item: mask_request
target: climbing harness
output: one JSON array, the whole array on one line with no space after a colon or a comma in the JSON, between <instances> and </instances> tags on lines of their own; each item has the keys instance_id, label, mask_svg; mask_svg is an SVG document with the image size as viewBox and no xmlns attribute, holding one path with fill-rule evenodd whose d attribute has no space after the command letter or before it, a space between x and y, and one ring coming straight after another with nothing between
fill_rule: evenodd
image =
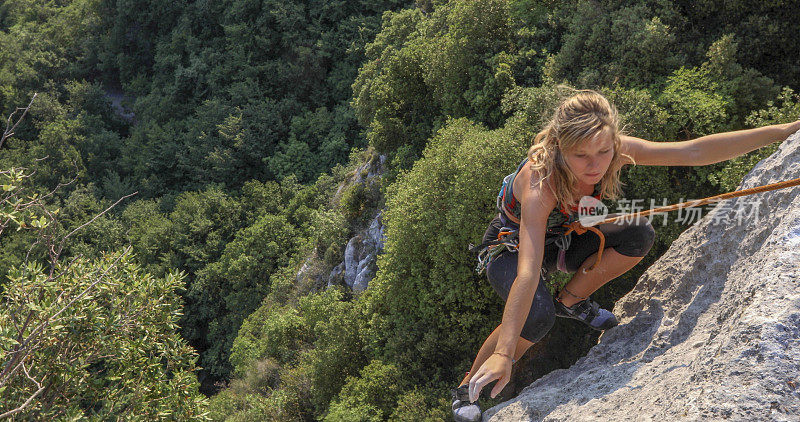
<instances>
[{"instance_id":1,"label":"climbing harness","mask_svg":"<svg viewBox=\"0 0 800 422\"><path fill-rule=\"evenodd\" d=\"M470 253L477 254L478 262L475 270L479 275L482 274L489 262L496 256L505 251L516 253L518 249L518 228L505 226L500 228L497 236L497 240L486 242L476 247L472 244L469 245Z\"/></svg>"},{"instance_id":2,"label":"climbing harness","mask_svg":"<svg viewBox=\"0 0 800 422\"><path fill-rule=\"evenodd\" d=\"M607 218L588 227L584 227L577 219L572 218L562 226L567 230L557 238L550 237L545 240L546 245L555 242L559 249L557 264L558 269L563 272L567 272L565 265L565 252L569 247L572 232L582 235L588 231L594 232L600 239L596 260L590 267L583 270L584 273L593 270L601 261L602 253L605 247L605 239L603 233L594 226L614 222L621 219L635 218L687 208L695 207L732 198L750 195L767 191L776 190L800 185L800 178L789 180L738 191L734 191L705 198L633 213L625 214ZM478 263L475 269L478 274L482 273L491 260L505 250L515 253L518 249L518 228L505 226L500 229L496 240L486 242L477 246L469 244L469 251L478 256ZM504 211L501 202L502 198L498 196L498 208ZM508 180L506 176L501 191L501 195ZM500 213L502 221L508 217Z\"/></svg>"},{"instance_id":3,"label":"climbing harness","mask_svg":"<svg viewBox=\"0 0 800 422\"><path fill-rule=\"evenodd\" d=\"M477 246L470 244L469 249L472 254L477 256L478 262L475 271L481 275L491 260L504 251L517 252L518 246L518 239L519 221L508 216L513 214L510 210L519 206L513 194L513 181L517 173L527 161L527 157L520 164L515 171L504 178L496 199L496 207L500 212L500 221L504 226L500 228L496 240L488 241ZM566 225L562 227L547 227L545 246L555 242L559 249L558 269L566 273L565 258L565 252L571 242L571 236ZM567 223L573 223L574 217L563 207L558 210L565 218ZM594 198L600 199L599 192Z\"/></svg>"}]
</instances>

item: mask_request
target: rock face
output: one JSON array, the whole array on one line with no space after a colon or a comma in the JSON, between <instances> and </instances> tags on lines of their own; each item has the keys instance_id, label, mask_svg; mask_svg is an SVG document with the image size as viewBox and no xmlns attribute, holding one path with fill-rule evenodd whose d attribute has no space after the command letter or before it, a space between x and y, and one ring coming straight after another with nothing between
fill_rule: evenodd
<instances>
[{"instance_id":1,"label":"rock face","mask_svg":"<svg viewBox=\"0 0 800 422\"><path fill-rule=\"evenodd\" d=\"M115 89L106 89L105 94L106 98L110 101L113 109L116 114L124 119L129 122L134 122L135 116L133 112L123 106L123 102L127 96L119 90Z\"/></svg>"},{"instance_id":2,"label":"rock face","mask_svg":"<svg viewBox=\"0 0 800 422\"><path fill-rule=\"evenodd\" d=\"M354 237L349 240L345 250L344 259L344 280L347 285L355 291L362 291L366 289L370 280L374 277L376 269L377 254L381 252L383 248L383 226L381 222L382 211L379 211L377 215L372 220L369 227L361 234Z\"/></svg>"},{"instance_id":3,"label":"rock face","mask_svg":"<svg viewBox=\"0 0 800 422\"><path fill-rule=\"evenodd\" d=\"M355 235L350 238L345 246L343 260L325 275L319 274L315 275L319 281L325 278L327 287L344 284L354 291L359 292L366 290L369 282L374 278L377 268L377 256L382 252L384 243L384 227L382 221L383 212L379 209L369 221L355 231ZM338 197L344 188L356 184L363 184L372 187L379 183L379 179L383 173L386 156L376 154L357 167L349 178L340 184L334 196ZM297 274L298 283L302 277L306 277L312 258L308 258Z\"/></svg>"},{"instance_id":4,"label":"rock face","mask_svg":"<svg viewBox=\"0 0 800 422\"><path fill-rule=\"evenodd\" d=\"M484 421L564 421L737 420L800 421L800 186L728 200L716 207L697 224L683 232L666 253L642 275L634 289L616 304L614 311L622 324L604 333L595 347L571 368L554 371L533 383L514 399L485 411ZM744 179L739 190L800 177L800 137L797 133L782 144L777 152L757 165ZM758 221L750 214L758 208Z\"/></svg>"},{"instance_id":5,"label":"rock face","mask_svg":"<svg viewBox=\"0 0 800 422\"><path fill-rule=\"evenodd\" d=\"M378 210L376 214L370 221L367 227L357 231L356 235L349 239L345 249L343 262L332 271L328 282L329 286L335 282L335 277L341 274L344 279L344 283L354 291L359 292L364 291L374 276L377 269L377 256L383 249L383 234L382 211ZM359 183L370 185L374 184L382 174L385 161L387 157L383 155L377 155L355 169L353 178L347 183L351 185ZM345 185L343 184L337 189L337 197Z\"/></svg>"}]
</instances>

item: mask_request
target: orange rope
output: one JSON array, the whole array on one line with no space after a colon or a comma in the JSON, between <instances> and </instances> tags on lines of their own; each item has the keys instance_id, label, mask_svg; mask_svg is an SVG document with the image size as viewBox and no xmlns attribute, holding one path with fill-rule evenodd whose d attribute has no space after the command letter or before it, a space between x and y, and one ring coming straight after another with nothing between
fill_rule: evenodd
<instances>
[{"instance_id":1,"label":"orange rope","mask_svg":"<svg viewBox=\"0 0 800 422\"><path fill-rule=\"evenodd\" d=\"M587 227L582 226L579 221L575 221L569 224L563 225L568 228L564 235L565 236L569 235L574 230L578 235L582 235L588 231L591 231L597 234L600 240L600 243L598 248L597 257L594 264L586 270L589 271L593 270L595 266L599 264L601 259L604 248L605 243L605 239L603 234L600 230L593 226Z\"/></svg>"},{"instance_id":2,"label":"orange rope","mask_svg":"<svg viewBox=\"0 0 800 422\"><path fill-rule=\"evenodd\" d=\"M690 208L721 201L727 199L796 186L800 185L800 178L785 181L743 190L730 192L706 198L638 212L610 217L599 222L590 227L584 227L579 221L575 221L569 224L564 225L567 229L565 236L574 231L579 235L584 234L588 229L594 232L600 237L600 244L595 262L585 271L592 271L600 262L605 243L604 235L595 226L616 221L625 218L637 218L656 213L660 213L667 212L683 208Z\"/></svg>"}]
</instances>

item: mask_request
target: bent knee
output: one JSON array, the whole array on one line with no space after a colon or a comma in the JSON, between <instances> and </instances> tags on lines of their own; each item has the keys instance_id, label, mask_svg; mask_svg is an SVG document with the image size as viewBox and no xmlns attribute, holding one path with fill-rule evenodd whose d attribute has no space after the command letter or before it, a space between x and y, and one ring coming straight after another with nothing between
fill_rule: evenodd
<instances>
[{"instance_id":1,"label":"bent knee","mask_svg":"<svg viewBox=\"0 0 800 422\"><path fill-rule=\"evenodd\" d=\"M625 240L622 245L614 248L620 254L632 257L642 257L646 255L653 246L655 238L655 232L649 220L645 218L640 218L627 227L624 232L624 236Z\"/></svg>"},{"instance_id":2,"label":"bent knee","mask_svg":"<svg viewBox=\"0 0 800 422\"><path fill-rule=\"evenodd\" d=\"M548 333L555 323L555 311L552 306L548 309L544 309L529 316L523 327L520 337L532 343L536 343Z\"/></svg>"}]
</instances>

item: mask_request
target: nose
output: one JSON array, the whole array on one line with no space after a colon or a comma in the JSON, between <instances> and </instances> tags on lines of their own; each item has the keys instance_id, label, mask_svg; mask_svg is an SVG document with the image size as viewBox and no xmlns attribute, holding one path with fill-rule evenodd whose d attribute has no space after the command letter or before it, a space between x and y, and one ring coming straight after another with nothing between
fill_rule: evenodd
<instances>
[{"instance_id":1,"label":"nose","mask_svg":"<svg viewBox=\"0 0 800 422\"><path fill-rule=\"evenodd\" d=\"M590 170L594 170L598 165L600 163L600 159L595 157L590 157L588 166L587 166Z\"/></svg>"}]
</instances>

